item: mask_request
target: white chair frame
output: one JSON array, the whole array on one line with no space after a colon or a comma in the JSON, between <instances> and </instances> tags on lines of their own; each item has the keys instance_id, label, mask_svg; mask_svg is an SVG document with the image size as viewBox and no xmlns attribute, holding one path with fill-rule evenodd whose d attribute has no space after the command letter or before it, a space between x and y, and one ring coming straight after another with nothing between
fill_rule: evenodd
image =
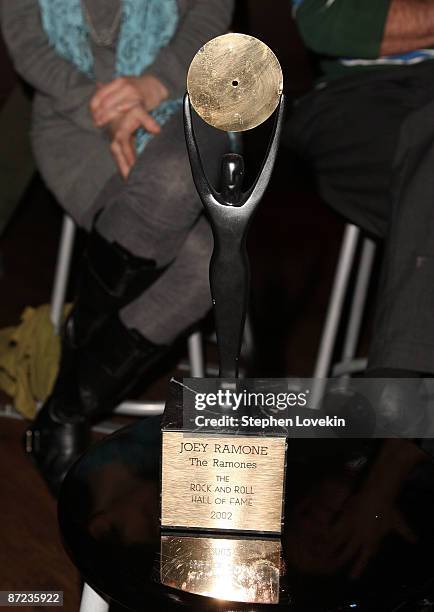
<instances>
[{"instance_id":1,"label":"white chair frame","mask_svg":"<svg viewBox=\"0 0 434 612\"><path fill-rule=\"evenodd\" d=\"M330 298L313 375L317 379L324 379L331 374L333 376L346 376L365 370L367 363L367 359L357 359L356 354L362 320L364 312L376 250L376 243L369 238L364 237L346 331L345 334L341 359L338 363L332 365L333 354L339 329L342 319L343 308L355 262L357 248L361 234L361 230L353 224L347 224L345 228Z\"/></svg>"}]
</instances>

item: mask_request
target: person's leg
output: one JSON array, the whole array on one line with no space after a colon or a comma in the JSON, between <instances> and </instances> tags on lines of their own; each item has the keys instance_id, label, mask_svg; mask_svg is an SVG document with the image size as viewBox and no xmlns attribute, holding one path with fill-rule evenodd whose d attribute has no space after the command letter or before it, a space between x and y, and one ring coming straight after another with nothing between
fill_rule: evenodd
<instances>
[{"instance_id":1,"label":"person's leg","mask_svg":"<svg viewBox=\"0 0 434 612\"><path fill-rule=\"evenodd\" d=\"M391 186L391 208L385 244L384 263L380 284L373 336L370 344L369 359L370 368L390 368L434 374L434 205L434 124L432 120L434 109L434 100L408 116L402 127L394 165Z\"/></svg>"},{"instance_id":2,"label":"person's leg","mask_svg":"<svg viewBox=\"0 0 434 612\"><path fill-rule=\"evenodd\" d=\"M314 94L299 106L290 124L286 139L312 163L317 176L320 193L332 207L374 235L386 238L385 251L376 318L369 354L369 368L432 372L434 367L434 320L432 316L434 297L429 287L431 272L430 264L433 245L429 231L432 213L431 177L430 173L434 135L429 114L432 108L434 66L427 65L414 68L344 80Z\"/></svg>"},{"instance_id":3,"label":"person's leg","mask_svg":"<svg viewBox=\"0 0 434 612\"><path fill-rule=\"evenodd\" d=\"M202 215L188 236L174 262L148 290L118 313L114 314L92 337L85 349L81 350L78 364L76 385L79 389L80 403L75 400L62 403L68 414L76 414L78 404L80 412L94 420L100 418L109 412L130 393L139 380L142 385L151 380L157 366L170 350L170 346L204 316L211 307L211 302L208 273L213 241L208 221Z\"/></svg>"},{"instance_id":4,"label":"person's leg","mask_svg":"<svg viewBox=\"0 0 434 612\"><path fill-rule=\"evenodd\" d=\"M212 231L204 215L202 215L187 237L175 261L155 283L135 301L125 307L120 314L120 318L127 327L137 330L145 337L157 344L171 344L181 332L189 328L205 316L211 307L211 300L209 282L209 266L213 245Z\"/></svg>"},{"instance_id":5,"label":"person's leg","mask_svg":"<svg viewBox=\"0 0 434 612\"><path fill-rule=\"evenodd\" d=\"M117 243L134 255L155 260L158 267L165 266L174 259L202 210L202 206L192 180L191 171L186 149L182 113L178 112L164 127L160 135L152 139L138 159L121 193L115 193L109 198L105 192L100 199L103 210L96 223L96 229L107 241ZM222 156L228 150L228 140L226 134L207 125L202 120L197 119L195 131L206 171L211 181L215 184L217 180Z\"/></svg>"},{"instance_id":6,"label":"person's leg","mask_svg":"<svg viewBox=\"0 0 434 612\"><path fill-rule=\"evenodd\" d=\"M432 171L434 160L434 67L432 63L336 83L330 90L314 94L304 110L302 101L292 121L290 135L316 170L320 193L328 203L349 219L374 235L386 238L375 320L370 341L367 378L376 380L371 387L371 402L375 402L376 434L403 435L409 423L411 431L425 422L426 415L418 402L421 375L434 372L434 246L433 221L434 182ZM420 454L405 441L400 441L399 454ZM432 440L419 440L419 446L432 456ZM346 413L351 416L351 406L346 404Z\"/></svg>"},{"instance_id":7,"label":"person's leg","mask_svg":"<svg viewBox=\"0 0 434 612\"><path fill-rule=\"evenodd\" d=\"M385 236L389 211L388 190L394 153L399 135L400 126L408 111L399 94L399 85L384 79L380 81L360 80L353 78L332 83L322 90L313 92L296 103L293 114L288 123L283 142L312 167L320 196L333 208L350 220L376 236Z\"/></svg>"},{"instance_id":8,"label":"person's leg","mask_svg":"<svg viewBox=\"0 0 434 612\"><path fill-rule=\"evenodd\" d=\"M99 129L89 130L81 129L72 122L60 116L45 116L47 112L37 98L35 114L39 117L32 127L31 137L33 150L38 169L47 186L63 209L75 222L78 226L88 232L92 229L92 220L102 203L99 197L104 187L110 188L110 193L124 185L110 151L109 140L104 131Z\"/></svg>"}]
</instances>

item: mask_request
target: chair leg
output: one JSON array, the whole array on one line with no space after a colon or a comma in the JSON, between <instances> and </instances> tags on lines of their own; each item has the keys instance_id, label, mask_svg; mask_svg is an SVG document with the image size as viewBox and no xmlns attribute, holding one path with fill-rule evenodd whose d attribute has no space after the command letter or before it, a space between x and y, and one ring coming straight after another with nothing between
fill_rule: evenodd
<instances>
[{"instance_id":1,"label":"chair leg","mask_svg":"<svg viewBox=\"0 0 434 612\"><path fill-rule=\"evenodd\" d=\"M164 402L153 401L145 401L124 400L114 411L116 414L139 417L150 416L158 416L163 414L165 405Z\"/></svg>"},{"instance_id":2,"label":"chair leg","mask_svg":"<svg viewBox=\"0 0 434 612\"><path fill-rule=\"evenodd\" d=\"M363 242L363 246L354 294L352 301L349 319L343 348L342 359L343 363L351 362L355 357L365 305L367 297L373 264L375 258L376 246L375 242L366 237Z\"/></svg>"},{"instance_id":3,"label":"chair leg","mask_svg":"<svg viewBox=\"0 0 434 612\"><path fill-rule=\"evenodd\" d=\"M190 376L193 378L203 378L205 375L205 366L203 346L203 340L202 335L199 331L190 335L188 339L188 350L190 370Z\"/></svg>"},{"instance_id":4,"label":"chair leg","mask_svg":"<svg viewBox=\"0 0 434 612\"><path fill-rule=\"evenodd\" d=\"M254 339L252 326L251 319L248 312L247 314L243 332L243 338L242 342L241 353L244 358L248 359L252 358L254 351Z\"/></svg>"},{"instance_id":5,"label":"chair leg","mask_svg":"<svg viewBox=\"0 0 434 612\"><path fill-rule=\"evenodd\" d=\"M87 584L85 583L83 589L79 612L109 612L109 604Z\"/></svg>"},{"instance_id":6,"label":"chair leg","mask_svg":"<svg viewBox=\"0 0 434 612\"><path fill-rule=\"evenodd\" d=\"M347 224L345 230L339 257L337 269L334 280L331 296L329 303L313 376L314 378L323 379L327 377L329 373L339 324L341 317L346 293L351 273L360 232L360 231L355 225Z\"/></svg>"},{"instance_id":7,"label":"chair leg","mask_svg":"<svg viewBox=\"0 0 434 612\"><path fill-rule=\"evenodd\" d=\"M63 309L68 281L72 254L73 250L75 233L75 223L69 216L65 214L63 220L61 235L59 246L53 287L51 299L51 306L50 317L56 333L60 333L63 319Z\"/></svg>"}]
</instances>

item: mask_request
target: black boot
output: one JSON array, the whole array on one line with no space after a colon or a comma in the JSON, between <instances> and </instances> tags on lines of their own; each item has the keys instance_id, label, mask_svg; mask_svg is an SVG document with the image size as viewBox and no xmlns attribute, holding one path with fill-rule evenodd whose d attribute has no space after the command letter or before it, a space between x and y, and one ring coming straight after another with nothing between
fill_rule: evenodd
<instances>
[{"instance_id":1,"label":"black boot","mask_svg":"<svg viewBox=\"0 0 434 612\"><path fill-rule=\"evenodd\" d=\"M94 332L100 328L109 317L136 298L156 281L166 268L157 268L155 261L134 256L117 243L110 243L103 237L94 228L90 234L87 249L83 261L77 297L73 309L66 322L64 332L64 343L70 348L79 348L85 346Z\"/></svg>"},{"instance_id":2,"label":"black boot","mask_svg":"<svg viewBox=\"0 0 434 612\"><path fill-rule=\"evenodd\" d=\"M111 412L122 399L141 381L150 377L168 351L168 347L158 346L148 341L137 332L127 329L115 314L99 331L95 332L87 347L79 352L79 365L76 370L72 370L57 383L52 395L47 401L30 428L26 431L26 450L43 477L53 495L57 496L61 484L68 470L90 443L90 431L91 423L100 419Z\"/></svg>"},{"instance_id":3,"label":"black boot","mask_svg":"<svg viewBox=\"0 0 434 612\"><path fill-rule=\"evenodd\" d=\"M35 419L26 431L24 440L26 453L35 466L40 472L53 496L57 497L62 482L69 468L91 443L91 434L89 421L82 410L76 410L80 403L76 381L76 373L74 369L68 369L64 368L57 380L52 394L38 413Z\"/></svg>"},{"instance_id":4,"label":"black boot","mask_svg":"<svg viewBox=\"0 0 434 612\"><path fill-rule=\"evenodd\" d=\"M78 368L78 387L81 407L91 420L97 420L111 412L139 383L142 387L155 376L157 368L169 351L169 347L156 345L146 339L134 330L130 330L123 324L118 316L114 315L100 331L96 332L82 355Z\"/></svg>"},{"instance_id":5,"label":"black boot","mask_svg":"<svg viewBox=\"0 0 434 612\"><path fill-rule=\"evenodd\" d=\"M78 294L74 307L65 324L62 342L62 353L58 376L52 393L25 434L25 450L44 477L51 491L56 495L62 481L68 469L90 444L90 419L98 416L116 405L116 398L110 402L104 398L104 409L100 405L98 399L89 392L87 384L83 386L84 405L81 399L81 389L78 372L81 361L88 363L87 346L119 309L134 299L155 282L165 269L157 269L154 261L133 256L118 244L108 242L94 229L89 238L88 248L84 260ZM144 344L138 340L137 345L142 347L132 350L138 359L145 361L153 345ZM130 349L135 333L131 333ZM92 364L90 368L88 375L92 377ZM95 353L92 348L88 359ZM82 378L85 370L80 366ZM107 385L107 398L111 392ZM121 391L116 397L121 397Z\"/></svg>"}]
</instances>

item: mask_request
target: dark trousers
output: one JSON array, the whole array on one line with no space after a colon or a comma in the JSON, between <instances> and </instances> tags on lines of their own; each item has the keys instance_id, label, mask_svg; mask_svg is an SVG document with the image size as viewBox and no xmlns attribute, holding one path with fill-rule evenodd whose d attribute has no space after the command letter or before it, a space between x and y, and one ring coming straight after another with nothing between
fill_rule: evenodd
<instances>
[{"instance_id":1,"label":"dark trousers","mask_svg":"<svg viewBox=\"0 0 434 612\"><path fill-rule=\"evenodd\" d=\"M423 64L374 72L343 78L311 93L298 101L286 128L285 142L311 165L317 178L319 192L328 203L347 218L373 235L386 240L373 335L370 345L369 368L394 368L434 373L434 61Z\"/></svg>"}]
</instances>

